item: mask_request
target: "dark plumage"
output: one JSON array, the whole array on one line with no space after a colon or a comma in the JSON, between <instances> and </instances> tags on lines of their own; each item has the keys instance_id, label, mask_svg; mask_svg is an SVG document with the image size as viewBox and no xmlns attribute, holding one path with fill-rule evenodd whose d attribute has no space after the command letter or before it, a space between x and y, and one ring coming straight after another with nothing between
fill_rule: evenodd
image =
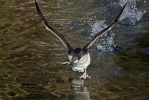
<instances>
[{"instance_id":1,"label":"dark plumage","mask_svg":"<svg viewBox=\"0 0 149 100\"><path fill-rule=\"evenodd\" d=\"M62 34L61 34L56 30L50 26L48 24L42 13L39 8L37 3L36 0L35 1L35 2L38 14L40 16L42 24L46 27L47 31L48 30L56 36L68 50L68 53L69 63L67 63L73 65L72 69L75 71L84 72L84 74L79 78L84 78L84 79L88 77L89 78L91 77L87 74L86 69L87 67L90 63L90 56L88 52L88 49L94 44L97 39L108 31L112 29L111 28L118 22L118 19L122 13L127 4L127 3L125 4L120 13L116 18L111 24L111 25L104 29L98 33L92 38L90 42L88 42L85 46L81 48L77 48L73 49L71 46L66 40L63 36Z\"/></svg>"}]
</instances>

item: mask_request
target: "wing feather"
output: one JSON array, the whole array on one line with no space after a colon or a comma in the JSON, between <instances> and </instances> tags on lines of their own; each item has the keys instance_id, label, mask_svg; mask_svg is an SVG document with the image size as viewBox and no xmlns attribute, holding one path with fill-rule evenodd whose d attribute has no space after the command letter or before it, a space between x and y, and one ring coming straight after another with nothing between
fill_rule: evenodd
<instances>
[{"instance_id":1,"label":"wing feather","mask_svg":"<svg viewBox=\"0 0 149 100\"><path fill-rule=\"evenodd\" d=\"M69 49L72 48L68 42L66 40L62 34L61 34L56 30L50 26L49 27L48 23L44 17L40 9L39 8L38 4L37 4L36 0L35 1L35 3L38 14L40 16L42 24L46 27L46 29L55 35L62 43L65 47Z\"/></svg>"},{"instance_id":2,"label":"wing feather","mask_svg":"<svg viewBox=\"0 0 149 100\"><path fill-rule=\"evenodd\" d=\"M120 17L123 12L125 7L126 7L127 3L126 1L126 3L122 9L120 13L116 18L111 24L111 25L101 31L94 36L89 43L86 44L83 48L84 50L88 50L90 46L92 46L98 38L99 38L104 34L110 30L111 30L111 29L118 21L119 16Z\"/></svg>"}]
</instances>

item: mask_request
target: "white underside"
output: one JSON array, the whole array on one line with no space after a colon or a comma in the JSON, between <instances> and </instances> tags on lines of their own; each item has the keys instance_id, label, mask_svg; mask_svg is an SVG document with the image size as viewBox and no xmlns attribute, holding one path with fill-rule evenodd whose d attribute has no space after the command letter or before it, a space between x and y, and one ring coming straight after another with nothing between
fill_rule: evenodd
<instances>
[{"instance_id":1,"label":"white underside","mask_svg":"<svg viewBox=\"0 0 149 100\"><path fill-rule=\"evenodd\" d=\"M84 72L86 68L87 68L90 63L91 58L90 60L90 54L88 53L82 57L77 63L73 63L73 65L72 69L75 71ZM69 60L73 59L72 58L72 56L68 56Z\"/></svg>"}]
</instances>

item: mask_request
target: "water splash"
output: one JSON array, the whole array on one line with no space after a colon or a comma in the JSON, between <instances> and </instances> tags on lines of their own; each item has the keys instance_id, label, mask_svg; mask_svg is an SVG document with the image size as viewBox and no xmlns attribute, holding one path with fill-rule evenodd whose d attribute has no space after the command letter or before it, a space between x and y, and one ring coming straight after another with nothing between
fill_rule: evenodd
<instances>
[{"instance_id":1,"label":"water splash","mask_svg":"<svg viewBox=\"0 0 149 100\"><path fill-rule=\"evenodd\" d=\"M136 25L137 22L140 21L140 20L145 13L147 11L139 11L136 7L136 2L141 1L139 0L130 0L127 5L123 13L119 19L119 22L123 24L132 25ZM115 36L113 32L111 31L110 31L105 34L99 39L98 40L95 45L99 51L109 52L113 52L123 49L119 47L117 47L114 43L114 36ZM103 29L107 27L106 23L105 25L105 20L100 20L102 21L96 21L92 26L91 24L92 28L90 36L92 37ZM119 6L123 7L123 5L128 1L124 0L119 0L119 2L117 3L113 3L114 8L115 7Z\"/></svg>"},{"instance_id":2,"label":"water splash","mask_svg":"<svg viewBox=\"0 0 149 100\"><path fill-rule=\"evenodd\" d=\"M107 52L110 51L114 51L113 47L114 48L115 47L114 42L113 38L114 40L114 35L111 30L110 32L109 30L109 32L105 34L102 36L101 36L100 40L99 38L96 44L95 44L97 48L99 51L103 51ZM93 24L92 27L91 36L93 36L99 32L103 29L107 27L106 23L105 25L105 20L101 20L103 21L98 21Z\"/></svg>"},{"instance_id":3,"label":"water splash","mask_svg":"<svg viewBox=\"0 0 149 100\"><path fill-rule=\"evenodd\" d=\"M129 0L129 1L123 13L119 19L119 21L120 21L124 20L122 21L126 23L125 24L133 25L137 25L136 24L142 17L146 12L147 11L139 11L136 7L138 1L142 1L140 0ZM126 0L119 0L119 3L118 4L122 6L126 3Z\"/></svg>"},{"instance_id":4,"label":"water splash","mask_svg":"<svg viewBox=\"0 0 149 100\"><path fill-rule=\"evenodd\" d=\"M92 29L91 33L92 31L91 36L94 36L95 35L103 29L107 27L106 23L105 25L105 20L100 20L102 21L96 21L92 26L91 24L92 28Z\"/></svg>"}]
</instances>

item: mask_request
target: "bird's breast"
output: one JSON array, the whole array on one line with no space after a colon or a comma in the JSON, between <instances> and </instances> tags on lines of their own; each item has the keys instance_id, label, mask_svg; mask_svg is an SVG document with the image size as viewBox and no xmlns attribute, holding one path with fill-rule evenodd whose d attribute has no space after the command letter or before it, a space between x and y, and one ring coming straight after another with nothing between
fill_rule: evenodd
<instances>
[{"instance_id":1,"label":"bird's breast","mask_svg":"<svg viewBox=\"0 0 149 100\"><path fill-rule=\"evenodd\" d=\"M80 60L76 63L73 64L75 68L76 67L83 68L87 68L87 67L90 63L91 57L90 59L90 54L88 52L86 55L82 56Z\"/></svg>"}]
</instances>

